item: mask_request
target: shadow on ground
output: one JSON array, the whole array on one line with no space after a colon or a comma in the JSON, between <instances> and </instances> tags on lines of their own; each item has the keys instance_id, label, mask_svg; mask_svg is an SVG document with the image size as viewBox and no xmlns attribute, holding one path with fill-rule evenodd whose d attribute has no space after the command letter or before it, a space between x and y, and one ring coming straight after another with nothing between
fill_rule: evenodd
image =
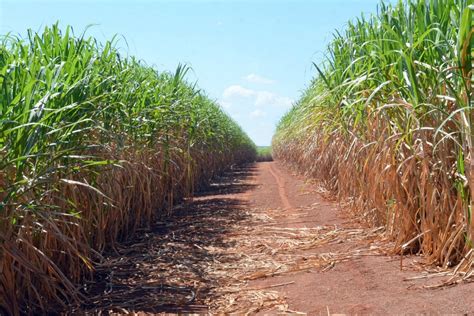
<instances>
[{"instance_id":1,"label":"shadow on ground","mask_svg":"<svg viewBox=\"0 0 474 316\"><path fill-rule=\"evenodd\" d=\"M198 192L194 195L196 198L203 197L218 195L226 195L243 193L253 189L257 186L253 184L246 183L245 180L252 176L256 174L256 167L253 165L249 165L245 167L236 167L232 170L214 179L205 190Z\"/></svg>"},{"instance_id":2,"label":"shadow on ground","mask_svg":"<svg viewBox=\"0 0 474 316\"><path fill-rule=\"evenodd\" d=\"M115 248L115 252L105 255L106 260L97 269L95 280L86 286L87 303L81 307L81 311L93 313L127 312L146 313L169 312L208 312L203 300L211 298L213 289L219 286L217 279L211 272L212 264L216 262L229 262L233 260L232 254L212 251L217 248L225 248L233 246L225 237L234 225L247 219L247 214L241 210L246 208L246 202L233 195L251 190L253 186L244 181L255 173L255 167L253 165L237 168L215 180L204 192L200 192L195 199L175 208L172 216L156 221L150 230L141 230L134 239Z\"/></svg>"}]
</instances>

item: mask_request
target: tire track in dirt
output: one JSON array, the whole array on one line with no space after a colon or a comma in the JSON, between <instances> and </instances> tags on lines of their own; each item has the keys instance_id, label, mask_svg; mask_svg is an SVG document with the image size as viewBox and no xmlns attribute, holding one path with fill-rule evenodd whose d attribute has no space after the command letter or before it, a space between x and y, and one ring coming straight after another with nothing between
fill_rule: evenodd
<instances>
[{"instance_id":1,"label":"tire track in dirt","mask_svg":"<svg viewBox=\"0 0 474 316\"><path fill-rule=\"evenodd\" d=\"M286 300L290 311L304 312L308 315L326 315L335 313L352 314L438 314L449 313L474 315L474 306L469 298L463 294L474 290L474 283L458 285L454 287L435 290L424 289L423 285L430 285L431 280L405 280L421 274L420 267L413 262L423 260L418 256L406 257L407 262L402 271L399 266L400 258L383 255L361 255L345 262L340 262L327 269L315 269L283 275L277 275L251 282L249 287L262 287L283 284L276 289ZM252 193L251 203L265 208L267 214L274 217L276 221L275 226L285 229L302 228L301 232L319 226L330 227L342 231L358 227L364 229L335 201L326 200L319 192L320 188L316 185L306 181L304 177L295 175L278 162L259 163L256 181L259 185ZM340 238L338 242L300 251L295 248L295 255L303 257L328 253L348 253L353 250L365 247L372 247L370 242L353 240L349 238ZM278 309L266 310L262 309L257 315L275 315L280 313ZM281 201L268 203L278 194ZM274 209L283 206L289 210Z\"/></svg>"},{"instance_id":2,"label":"tire track in dirt","mask_svg":"<svg viewBox=\"0 0 474 316\"><path fill-rule=\"evenodd\" d=\"M474 282L436 291L423 289L424 281L406 281L405 278L421 275L416 265L410 266L409 262L420 258L405 256L403 272L399 267L400 257L391 258L371 249L378 248L378 230L372 236L364 233L370 229L361 226L352 218L348 218L337 202L324 199L319 192L319 187L294 174L277 162L263 162L243 167L238 167L213 181L207 190L196 194L194 198L176 207L169 217L157 219L150 229L139 232L135 239L118 246L105 257L101 266L96 267L96 280L87 286L88 304L70 312L81 315L86 311L92 314L104 313L151 315L166 313L219 314L250 314L273 315L298 311L310 315L325 315L335 313L360 314L437 314L441 313L472 314L474 310L470 294L474 289Z\"/></svg>"},{"instance_id":3,"label":"tire track in dirt","mask_svg":"<svg viewBox=\"0 0 474 316\"><path fill-rule=\"evenodd\" d=\"M283 181L281 177L275 169L274 170L273 164L269 164L269 171L274 178L278 186L278 193L284 208L287 209L292 209L292 206L288 198L288 196L285 190L285 186Z\"/></svg>"}]
</instances>

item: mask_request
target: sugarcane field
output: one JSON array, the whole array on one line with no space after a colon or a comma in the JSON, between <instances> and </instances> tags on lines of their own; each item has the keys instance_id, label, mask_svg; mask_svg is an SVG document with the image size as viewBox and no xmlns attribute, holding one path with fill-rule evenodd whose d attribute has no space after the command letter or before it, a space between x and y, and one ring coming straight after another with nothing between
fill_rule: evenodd
<instances>
[{"instance_id":1,"label":"sugarcane field","mask_svg":"<svg viewBox=\"0 0 474 316\"><path fill-rule=\"evenodd\" d=\"M474 0L115 0L0 0L0 315L474 315L474 15Z\"/></svg>"}]
</instances>

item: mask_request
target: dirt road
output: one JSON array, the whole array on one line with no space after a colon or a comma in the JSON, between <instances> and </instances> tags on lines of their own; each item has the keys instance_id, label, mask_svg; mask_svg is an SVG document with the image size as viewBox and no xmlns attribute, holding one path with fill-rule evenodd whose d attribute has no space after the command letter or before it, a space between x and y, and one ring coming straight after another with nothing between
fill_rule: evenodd
<instances>
[{"instance_id":1,"label":"dirt road","mask_svg":"<svg viewBox=\"0 0 474 316\"><path fill-rule=\"evenodd\" d=\"M106 258L98 270L96 280L88 285L86 293L91 304L81 307L81 311L109 311L119 313L134 312L140 314L150 314L171 312L204 313L249 313L253 314L304 313L311 315L324 315L341 313L354 314L418 313L431 314L445 313L474 314L473 283L432 289L423 287L441 282L440 278L422 278L424 267L417 264L423 258L412 256L401 261L399 256L389 256L385 254L390 245L380 240L380 229L364 227L348 216L343 208L335 202L324 198L324 191L290 172L276 162L266 162L235 170L218 180L205 192L177 208L172 216L158 221L149 229L141 231L134 240L118 247Z\"/></svg>"}]
</instances>

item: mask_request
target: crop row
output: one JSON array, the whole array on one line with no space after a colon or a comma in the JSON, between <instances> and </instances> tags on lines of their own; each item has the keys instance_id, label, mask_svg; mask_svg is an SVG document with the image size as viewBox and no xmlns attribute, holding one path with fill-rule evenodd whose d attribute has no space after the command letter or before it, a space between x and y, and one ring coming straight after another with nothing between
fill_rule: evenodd
<instances>
[{"instance_id":1,"label":"crop row","mask_svg":"<svg viewBox=\"0 0 474 316\"><path fill-rule=\"evenodd\" d=\"M149 226L154 218L167 215L174 204L206 185L213 176L233 164L255 160L256 147L239 126L199 89L185 80L187 68L179 65L175 73L159 72L132 57L122 57L113 40L102 45L92 37L75 36L69 27L62 32L56 24L39 33L30 31L25 39L8 35L0 39L0 306L10 314L32 313L78 302L82 297L80 285L83 279L91 276L101 251L135 232L138 227Z\"/></svg>"},{"instance_id":2,"label":"crop row","mask_svg":"<svg viewBox=\"0 0 474 316\"><path fill-rule=\"evenodd\" d=\"M473 261L474 222L473 218L474 166L473 66L474 42L472 13L474 9L473 0L408 0L392 5L381 3L376 14L349 22L345 30L335 34L322 65L316 66L318 74L298 102L280 121L273 142L273 152L275 157L320 180L340 198L350 201L354 212L371 224L385 226L385 232L395 243L397 253L423 253L428 262L447 268L461 263L463 269L470 269L468 263Z\"/></svg>"}]
</instances>

